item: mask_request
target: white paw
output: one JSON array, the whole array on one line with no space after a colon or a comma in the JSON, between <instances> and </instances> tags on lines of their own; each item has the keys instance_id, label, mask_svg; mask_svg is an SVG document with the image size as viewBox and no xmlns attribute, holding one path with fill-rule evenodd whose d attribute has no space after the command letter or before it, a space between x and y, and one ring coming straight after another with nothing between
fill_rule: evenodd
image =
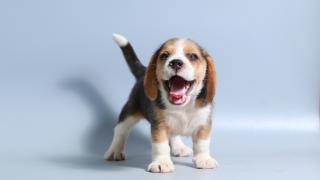
<instances>
[{"instance_id":1,"label":"white paw","mask_svg":"<svg viewBox=\"0 0 320 180\"><path fill-rule=\"evenodd\" d=\"M196 155L193 160L194 163L196 168L203 169L210 169L217 168L218 166L218 162L209 155L207 154L198 154L200 155Z\"/></svg>"},{"instance_id":2,"label":"white paw","mask_svg":"<svg viewBox=\"0 0 320 180\"><path fill-rule=\"evenodd\" d=\"M126 159L125 154L123 152L119 151L112 150L108 150L104 155L104 159L110 161L121 161Z\"/></svg>"},{"instance_id":3,"label":"white paw","mask_svg":"<svg viewBox=\"0 0 320 180\"><path fill-rule=\"evenodd\" d=\"M190 148L184 145L182 146L172 146L171 148L171 152L173 156L181 157L184 156L191 156L193 154L193 150Z\"/></svg>"},{"instance_id":4,"label":"white paw","mask_svg":"<svg viewBox=\"0 0 320 180\"><path fill-rule=\"evenodd\" d=\"M173 170L175 169L173 164L170 158L171 157L164 157L160 158L160 157L158 158L149 164L148 169L149 172L158 173L163 173L175 171Z\"/></svg>"}]
</instances>

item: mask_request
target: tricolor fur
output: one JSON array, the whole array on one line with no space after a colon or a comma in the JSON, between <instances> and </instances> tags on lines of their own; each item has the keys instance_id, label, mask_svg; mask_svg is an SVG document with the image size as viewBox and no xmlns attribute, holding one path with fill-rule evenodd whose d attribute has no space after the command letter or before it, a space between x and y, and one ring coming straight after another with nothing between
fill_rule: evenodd
<instances>
[{"instance_id":1,"label":"tricolor fur","mask_svg":"<svg viewBox=\"0 0 320 180\"><path fill-rule=\"evenodd\" d=\"M209 144L210 146L211 120L211 116L213 100L215 94L216 78L215 67L212 59L208 53L192 40L183 38L177 38L171 39L162 44L158 50L153 54L147 67L143 66L137 57L132 47L126 38L118 34L114 34L113 37L116 43L120 46L129 67L136 79L136 82L132 90L129 98L122 110L119 117L119 121L114 131L114 137L112 143L104 157L108 160L124 160L124 147L131 128L143 117L151 123L152 147L152 161L148 167L148 171L153 172L170 172L175 169L170 156L170 151L173 156L188 156L193 154L194 158L194 163L196 168L213 168L217 167L217 163L210 155ZM184 145L179 135L191 136L193 140L193 150L185 145Z\"/></svg>"}]
</instances>

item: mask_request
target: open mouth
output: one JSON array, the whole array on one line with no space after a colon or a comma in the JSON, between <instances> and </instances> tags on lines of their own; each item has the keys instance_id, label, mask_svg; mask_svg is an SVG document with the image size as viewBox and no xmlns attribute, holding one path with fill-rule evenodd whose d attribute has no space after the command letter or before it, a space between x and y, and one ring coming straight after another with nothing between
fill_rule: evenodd
<instances>
[{"instance_id":1,"label":"open mouth","mask_svg":"<svg viewBox=\"0 0 320 180\"><path fill-rule=\"evenodd\" d=\"M196 80L188 81L183 78L179 76L173 76L168 80L164 81L165 87L168 92L168 98L170 102L171 103L175 105L180 105L184 103L185 103L188 94L192 88L195 81Z\"/></svg>"}]
</instances>

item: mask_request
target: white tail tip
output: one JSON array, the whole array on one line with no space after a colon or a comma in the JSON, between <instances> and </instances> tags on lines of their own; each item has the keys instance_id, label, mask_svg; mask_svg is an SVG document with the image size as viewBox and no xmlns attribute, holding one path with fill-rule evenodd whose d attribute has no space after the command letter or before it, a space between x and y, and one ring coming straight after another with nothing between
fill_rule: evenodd
<instances>
[{"instance_id":1,"label":"white tail tip","mask_svg":"<svg viewBox=\"0 0 320 180\"><path fill-rule=\"evenodd\" d=\"M113 36L113 40L121 47L123 47L127 45L128 44L128 40L123 36L119 34L114 33L112 36Z\"/></svg>"}]
</instances>

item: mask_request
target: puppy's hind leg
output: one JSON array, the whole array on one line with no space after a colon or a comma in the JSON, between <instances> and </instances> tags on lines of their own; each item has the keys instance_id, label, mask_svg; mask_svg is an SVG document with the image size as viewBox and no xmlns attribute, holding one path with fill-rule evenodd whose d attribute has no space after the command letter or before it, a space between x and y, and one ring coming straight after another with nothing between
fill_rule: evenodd
<instances>
[{"instance_id":1,"label":"puppy's hind leg","mask_svg":"<svg viewBox=\"0 0 320 180\"><path fill-rule=\"evenodd\" d=\"M193 154L193 150L184 144L181 138L179 137L181 136L174 136L174 135L170 137L171 154L174 156L180 157L185 156L191 156Z\"/></svg>"},{"instance_id":2,"label":"puppy's hind leg","mask_svg":"<svg viewBox=\"0 0 320 180\"><path fill-rule=\"evenodd\" d=\"M104 155L104 159L110 161L118 161L125 160L124 147L126 143L127 139L132 128L141 118L141 116L137 113L127 113L127 109L125 105L120 115L119 120L115 128L114 129L114 134L112 142L109 148L105 153Z\"/></svg>"}]
</instances>

